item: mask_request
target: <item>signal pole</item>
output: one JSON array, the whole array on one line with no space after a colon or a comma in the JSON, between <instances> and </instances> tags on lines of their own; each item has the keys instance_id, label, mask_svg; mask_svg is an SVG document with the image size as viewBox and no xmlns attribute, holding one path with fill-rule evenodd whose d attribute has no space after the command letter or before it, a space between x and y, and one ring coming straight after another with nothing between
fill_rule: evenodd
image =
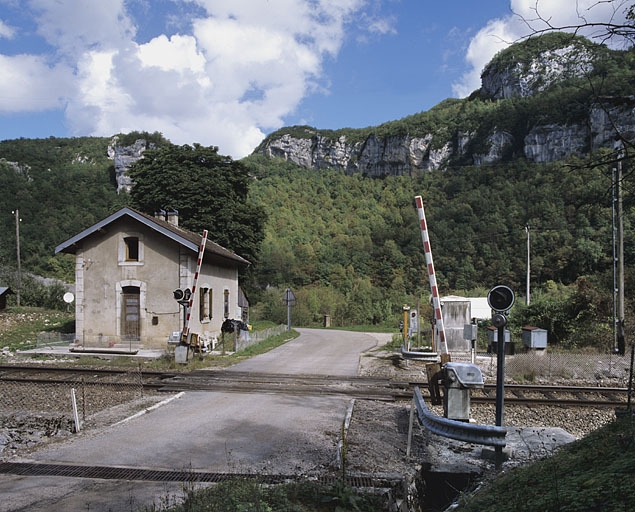
<instances>
[{"instance_id":1,"label":"signal pole","mask_svg":"<svg viewBox=\"0 0 635 512\"><path fill-rule=\"evenodd\" d=\"M527 238L527 261L526 284L526 304L529 305L530 303L530 228L528 224L525 227Z\"/></svg>"}]
</instances>

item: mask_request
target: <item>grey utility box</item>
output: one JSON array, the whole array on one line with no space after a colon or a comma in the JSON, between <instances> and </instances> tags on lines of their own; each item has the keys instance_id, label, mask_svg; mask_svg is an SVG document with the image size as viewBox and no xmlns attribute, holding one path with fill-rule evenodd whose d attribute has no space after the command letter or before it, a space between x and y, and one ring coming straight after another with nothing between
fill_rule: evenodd
<instances>
[{"instance_id":1,"label":"grey utility box","mask_svg":"<svg viewBox=\"0 0 635 512\"><path fill-rule=\"evenodd\" d=\"M488 339L489 343L488 348L488 353L497 354L498 348L498 329L492 326L488 328ZM506 329L504 331L505 346L504 344L504 353L507 355L513 355L515 352L515 347L514 343L511 343L510 336L510 331Z\"/></svg>"},{"instance_id":2,"label":"grey utility box","mask_svg":"<svg viewBox=\"0 0 635 512\"><path fill-rule=\"evenodd\" d=\"M547 349L547 337L548 331L537 327L527 326L522 328L522 342L524 347L536 349Z\"/></svg>"},{"instance_id":3,"label":"grey utility box","mask_svg":"<svg viewBox=\"0 0 635 512\"><path fill-rule=\"evenodd\" d=\"M470 363L447 362L443 367L444 377L444 414L446 418L461 421L469 421L470 417L470 401L471 389L478 389L483 388L484 382L481 370L477 365Z\"/></svg>"},{"instance_id":4,"label":"grey utility box","mask_svg":"<svg viewBox=\"0 0 635 512\"><path fill-rule=\"evenodd\" d=\"M465 340L472 341L476 340L478 335L478 325L476 324L465 324L464 327L463 332L463 336Z\"/></svg>"}]
</instances>

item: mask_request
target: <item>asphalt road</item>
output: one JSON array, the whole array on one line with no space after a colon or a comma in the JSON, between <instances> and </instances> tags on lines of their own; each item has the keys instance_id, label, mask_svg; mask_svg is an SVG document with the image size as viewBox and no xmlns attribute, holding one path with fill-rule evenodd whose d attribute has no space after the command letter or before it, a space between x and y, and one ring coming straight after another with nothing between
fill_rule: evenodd
<instances>
[{"instance_id":1,"label":"asphalt road","mask_svg":"<svg viewBox=\"0 0 635 512\"><path fill-rule=\"evenodd\" d=\"M45 446L21 460L29 462L181 470L270 474L312 474L333 466L337 453L336 446L349 403L346 397L302 397L273 394L249 394L214 392L189 392L159 408L129 421L98 432L83 432L66 441ZM61 477L37 477L0 475L0 511L48 511L52 510L133 511L145 505L166 503L183 494L180 483L129 482ZM293 374L356 375L360 354L376 345L376 338L368 334L329 330L298 329L300 337L272 351L235 365L234 370Z\"/></svg>"}]
</instances>

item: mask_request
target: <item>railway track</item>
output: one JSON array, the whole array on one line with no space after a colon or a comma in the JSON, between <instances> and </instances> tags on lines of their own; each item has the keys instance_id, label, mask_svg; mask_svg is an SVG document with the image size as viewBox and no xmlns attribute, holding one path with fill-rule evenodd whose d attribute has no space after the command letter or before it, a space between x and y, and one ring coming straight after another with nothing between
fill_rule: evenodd
<instances>
[{"instance_id":1,"label":"railway track","mask_svg":"<svg viewBox=\"0 0 635 512\"><path fill-rule=\"evenodd\" d=\"M397 381L386 378L277 374L246 372L227 370L200 370L187 372L81 368L76 367L0 365L0 382L21 382L33 384L70 384L79 383L92 386L109 385L116 381L119 386L127 384L165 392L196 391L216 391L246 393L279 393L291 395L343 395L361 399L391 401L412 399L414 387L419 386L424 393L423 398L430 401L426 382ZM614 387L551 386L540 385L505 384L505 403L509 405L579 407L622 407L627 402L627 389ZM471 394L472 403L495 403L496 385L487 383L483 389L472 389Z\"/></svg>"}]
</instances>

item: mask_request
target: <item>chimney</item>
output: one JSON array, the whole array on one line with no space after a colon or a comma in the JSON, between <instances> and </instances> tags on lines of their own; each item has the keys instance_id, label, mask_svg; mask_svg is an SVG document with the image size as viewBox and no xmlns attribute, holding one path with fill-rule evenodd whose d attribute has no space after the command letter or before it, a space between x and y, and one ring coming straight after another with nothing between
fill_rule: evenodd
<instances>
[{"instance_id":1,"label":"chimney","mask_svg":"<svg viewBox=\"0 0 635 512\"><path fill-rule=\"evenodd\" d=\"M178 227L178 223L179 217L178 210L173 209L167 212L167 222L172 225Z\"/></svg>"},{"instance_id":2,"label":"chimney","mask_svg":"<svg viewBox=\"0 0 635 512\"><path fill-rule=\"evenodd\" d=\"M154 212L154 218L165 221L166 219L166 211L162 209L157 212Z\"/></svg>"}]
</instances>

